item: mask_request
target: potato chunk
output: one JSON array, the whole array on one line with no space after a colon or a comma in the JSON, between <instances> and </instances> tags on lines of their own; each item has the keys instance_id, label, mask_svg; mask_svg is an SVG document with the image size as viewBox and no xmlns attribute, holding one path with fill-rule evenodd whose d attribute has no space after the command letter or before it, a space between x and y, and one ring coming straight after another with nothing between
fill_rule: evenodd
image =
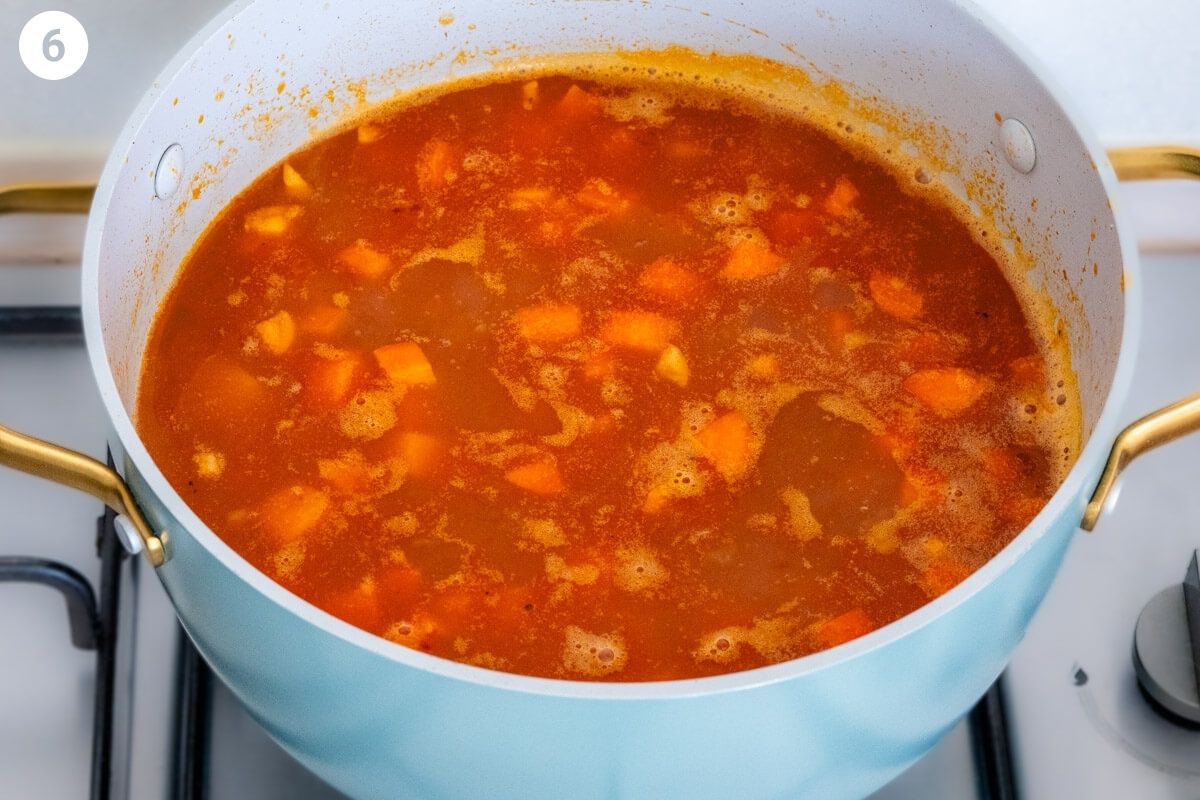
<instances>
[{"instance_id":1,"label":"potato chunk","mask_svg":"<svg viewBox=\"0 0 1200 800\"><path fill-rule=\"evenodd\" d=\"M379 365L394 383L404 385L431 385L436 383L436 377L430 363L419 345L411 341L382 346L374 351L374 356Z\"/></svg>"},{"instance_id":2,"label":"potato chunk","mask_svg":"<svg viewBox=\"0 0 1200 800\"><path fill-rule=\"evenodd\" d=\"M301 175L298 171L286 162L282 169L282 179L287 195L293 199L302 201L310 199L313 193L312 187Z\"/></svg>"},{"instance_id":3,"label":"potato chunk","mask_svg":"<svg viewBox=\"0 0 1200 800\"><path fill-rule=\"evenodd\" d=\"M329 498L325 492L306 485L295 485L278 491L268 497L264 502L261 509L261 517L264 528L278 546L282 546L300 538L310 531L319 522L329 506Z\"/></svg>"},{"instance_id":4,"label":"potato chunk","mask_svg":"<svg viewBox=\"0 0 1200 800\"><path fill-rule=\"evenodd\" d=\"M855 204L859 196L859 191L848 178L841 176L835 182L834 186L823 202L823 208L828 214L838 217L845 217L851 215L855 209Z\"/></svg>"},{"instance_id":5,"label":"potato chunk","mask_svg":"<svg viewBox=\"0 0 1200 800\"><path fill-rule=\"evenodd\" d=\"M297 205L277 205L259 208L247 213L244 222L244 229L248 232L269 237L279 237L288 233L294 223L302 214L304 210L303 206Z\"/></svg>"},{"instance_id":6,"label":"potato chunk","mask_svg":"<svg viewBox=\"0 0 1200 800\"><path fill-rule=\"evenodd\" d=\"M778 272L785 262L784 258L759 242L751 240L738 241L732 250L721 273L725 279L743 281L770 276Z\"/></svg>"},{"instance_id":7,"label":"potato chunk","mask_svg":"<svg viewBox=\"0 0 1200 800\"><path fill-rule=\"evenodd\" d=\"M457 179L460 160L456 149L446 141L435 138L426 143L419 154L416 169L418 186L424 194L440 190Z\"/></svg>"},{"instance_id":8,"label":"potato chunk","mask_svg":"<svg viewBox=\"0 0 1200 800\"><path fill-rule=\"evenodd\" d=\"M639 278L639 285L648 292L663 300L678 304L686 304L699 298L703 287L703 281L698 275L667 257L663 257L655 261L645 268Z\"/></svg>"},{"instance_id":9,"label":"potato chunk","mask_svg":"<svg viewBox=\"0 0 1200 800\"><path fill-rule=\"evenodd\" d=\"M613 312L601 335L606 342L619 347L653 353L662 352L679 332L679 324L675 321L652 312L636 311Z\"/></svg>"},{"instance_id":10,"label":"potato chunk","mask_svg":"<svg viewBox=\"0 0 1200 800\"><path fill-rule=\"evenodd\" d=\"M337 260L341 266L359 275L369 278L375 278L390 270L391 260L387 255L372 248L365 240L359 239L353 244L345 248L338 253Z\"/></svg>"},{"instance_id":11,"label":"potato chunk","mask_svg":"<svg viewBox=\"0 0 1200 800\"><path fill-rule=\"evenodd\" d=\"M535 494L544 495L551 495L561 493L565 488L562 478L554 461L550 459L546 459L525 464L509 469L505 473L505 479L510 483L520 488Z\"/></svg>"},{"instance_id":12,"label":"potato chunk","mask_svg":"<svg viewBox=\"0 0 1200 800\"><path fill-rule=\"evenodd\" d=\"M570 304L544 304L518 309L513 316L519 334L527 340L540 344L549 344L558 343L578 336L582 327L582 315L577 306Z\"/></svg>"},{"instance_id":13,"label":"potato chunk","mask_svg":"<svg viewBox=\"0 0 1200 800\"><path fill-rule=\"evenodd\" d=\"M732 411L715 419L697 433L697 439L701 452L713 465L721 475L731 482L744 478L753 461L754 439L753 431L745 416L740 411Z\"/></svg>"},{"instance_id":14,"label":"potato chunk","mask_svg":"<svg viewBox=\"0 0 1200 800\"><path fill-rule=\"evenodd\" d=\"M886 313L904 322L919 317L923 309L923 296L898 276L876 273L869 279L869 291L877 306Z\"/></svg>"},{"instance_id":15,"label":"potato chunk","mask_svg":"<svg viewBox=\"0 0 1200 800\"><path fill-rule=\"evenodd\" d=\"M281 311L256 325L255 329L263 345L273 354L280 355L289 350L294 341L296 333L296 327L293 317L286 311Z\"/></svg>"},{"instance_id":16,"label":"potato chunk","mask_svg":"<svg viewBox=\"0 0 1200 800\"><path fill-rule=\"evenodd\" d=\"M904 380L904 388L912 394L939 416L946 418L955 416L967 410L982 398L991 386L987 378L967 369L959 368L938 368L917 371Z\"/></svg>"},{"instance_id":17,"label":"potato chunk","mask_svg":"<svg viewBox=\"0 0 1200 800\"><path fill-rule=\"evenodd\" d=\"M655 368L655 372L659 377L672 383L682 388L687 386L690 374L688 364L682 351L676 345L668 345L662 352Z\"/></svg>"}]
</instances>

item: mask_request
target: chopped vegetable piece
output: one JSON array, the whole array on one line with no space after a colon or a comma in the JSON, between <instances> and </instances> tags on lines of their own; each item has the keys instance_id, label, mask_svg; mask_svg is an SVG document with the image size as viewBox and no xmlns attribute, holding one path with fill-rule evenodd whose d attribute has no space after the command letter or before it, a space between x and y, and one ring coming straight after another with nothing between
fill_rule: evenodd
<instances>
[{"instance_id":1,"label":"chopped vegetable piece","mask_svg":"<svg viewBox=\"0 0 1200 800\"><path fill-rule=\"evenodd\" d=\"M369 144L379 140L384 136L385 132L382 126L371 123L360 125L357 129L356 137L359 144Z\"/></svg>"},{"instance_id":2,"label":"chopped vegetable piece","mask_svg":"<svg viewBox=\"0 0 1200 800\"><path fill-rule=\"evenodd\" d=\"M722 276L731 280L751 280L776 274L785 262L785 259L775 253L769 248L753 240L741 240L734 246L722 271Z\"/></svg>"},{"instance_id":3,"label":"chopped vegetable piece","mask_svg":"<svg viewBox=\"0 0 1200 800\"><path fill-rule=\"evenodd\" d=\"M702 293L703 281L697 274L678 264L669 257L664 256L650 264L642 273L639 279L640 286L657 297L674 303L683 304L695 301Z\"/></svg>"},{"instance_id":4,"label":"chopped vegetable piece","mask_svg":"<svg viewBox=\"0 0 1200 800\"><path fill-rule=\"evenodd\" d=\"M780 374L780 369L777 357L770 353L757 356L751 359L747 365L747 369L750 374L756 378L768 381L777 379Z\"/></svg>"},{"instance_id":5,"label":"chopped vegetable piece","mask_svg":"<svg viewBox=\"0 0 1200 800\"><path fill-rule=\"evenodd\" d=\"M532 186L516 189L510 192L508 198L510 207L517 210L529 210L535 208L543 208L549 206L555 197L553 189L543 187Z\"/></svg>"},{"instance_id":6,"label":"chopped vegetable piece","mask_svg":"<svg viewBox=\"0 0 1200 800\"><path fill-rule=\"evenodd\" d=\"M362 456L356 451L350 451L335 459L319 459L317 463L319 477L343 494L357 494L363 491L370 483L370 476Z\"/></svg>"},{"instance_id":7,"label":"chopped vegetable piece","mask_svg":"<svg viewBox=\"0 0 1200 800\"><path fill-rule=\"evenodd\" d=\"M921 315L923 308L923 296L898 276L876 273L869 279L869 290L873 300L887 314L904 321L912 320Z\"/></svg>"},{"instance_id":8,"label":"chopped vegetable piece","mask_svg":"<svg viewBox=\"0 0 1200 800\"><path fill-rule=\"evenodd\" d=\"M304 211L304 207L299 205L278 205L259 208L247 213L244 220L244 230L263 236L274 237L282 236L288 233L296 219L300 217Z\"/></svg>"},{"instance_id":9,"label":"chopped vegetable piece","mask_svg":"<svg viewBox=\"0 0 1200 800\"><path fill-rule=\"evenodd\" d=\"M269 318L258 323L255 329L263 345L273 354L280 355L288 351L294 341L296 333L296 325L291 315L286 311L280 311Z\"/></svg>"},{"instance_id":10,"label":"chopped vegetable piece","mask_svg":"<svg viewBox=\"0 0 1200 800\"><path fill-rule=\"evenodd\" d=\"M426 478L435 474L446 453L446 446L440 439L427 433L407 431L400 434L400 444L399 451L407 466L410 475L417 478Z\"/></svg>"},{"instance_id":11,"label":"chopped vegetable piece","mask_svg":"<svg viewBox=\"0 0 1200 800\"><path fill-rule=\"evenodd\" d=\"M374 630L381 622L381 610L375 583L372 579L364 579L358 586L351 590L331 594L328 606L329 612L346 622L366 630Z\"/></svg>"},{"instance_id":12,"label":"chopped vegetable piece","mask_svg":"<svg viewBox=\"0 0 1200 800\"><path fill-rule=\"evenodd\" d=\"M656 374L660 377L682 388L687 386L689 378L689 368L686 360L681 350L676 345L670 345L663 350L655 368Z\"/></svg>"},{"instance_id":13,"label":"chopped vegetable piece","mask_svg":"<svg viewBox=\"0 0 1200 800\"><path fill-rule=\"evenodd\" d=\"M679 332L678 322L652 312L635 311L613 312L601 334L603 339L613 345L630 349L656 353L661 352Z\"/></svg>"},{"instance_id":14,"label":"chopped vegetable piece","mask_svg":"<svg viewBox=\"0 0 1200 800\"><path fill-rule=\"evenodd\" d=\"M226 464L226 457L221 453L200 447L193 457L198 476L203 478L216 479L220 478L224 471Z\"/></svg>"},{"instance_id":15,"label":"chopped vegetable piece","mask_svg":"<svg viewBox=\"0 0 1200 800\"><path fill-rule=\"evenodd\" d=\"M416 169L419 189L424 193L434 192L442 189L457 179L460 159L455 148L444 140L435 138L426 143L419 154Z\"/></svg>"},{"instance_id":16,"label":"chopped vegetable piece","mask_svg":"<svg viewBox=\"0 0 1200 800\"><path fill-rule=\"evenodd\" d=\"M290 198L303 201L310 199L313 193L311 185L290 164L284 163L282 170L282 180L286 191Z\"/></svg>"},{"instance_id":17,"label":"chopped vegetable piece","mask_svg":"<svg viewBox=\"0 0 1200 800\"><path fill-rule=\"evenodd\" d=\"M540 98L539 85L537 80L532 80L523 84L521 88L521 96L523 108L528 111L532 111L537 105Z\"/></svg>"},{"instance_id":18,"label":"chopped vegetable piece","mask_svg":"<svg viewBox=\"0 0 1200 800\"><path fill-rule=\"evenodd\" d=\"M606 181L602 179L593 179L575 194L576 202L590 210L612 215L621 214L628 210L631 204L629 199L618 192Z\"/></svg>"},{"instance_id":19,"label":"chopped vegetable piece","mask_svg":"<svg viewBox=\"0 0 1200 800\"><path fill-rule=\"evenodd\" d=\"M715 419L697 433L697 439L701 452L714 466L721 475L730 481L740 480L750 468L753 456L753 431L746 417L739 411L732 411Z\"/></svg>"},{"instance_id":20,"label":"chopped vegetable piece","mask_svg":"<svg viewBox=\"0 0 1200 800\"><path fill-rule=\"evenodd\" d=\"M271 495L264 501L261 511L262 524L277 546L282 546L305 535L319 522L329 506L329 499L327 493L309 486L296 485L278 491Z\"/></svg>"},{"instance_id":21,"label":"chopped vegetable piece","mask_svg":"<svg viewBox=\"0 0 1200 800\"><path fill-rule=\"evenodd\" d=\"M317 404L325 408L337 408L347 395L350 389L361 362L357 356L348 355L335 360L317 360L311 368L305 386L305 394Z\"/></svg>"},{"instance_id":22,"label":"chopped vegetable piece","mask_svg":"<svg viewBox=\"0 0 1200 800\"><path fill-rule=\"evenodd\" d=\"M835 182L834 187L824 201L823 207L826 212L834 216L841 217L849 216L855 209L855 204L859 196L857 188L844 176L840 176Z\"/></svg>"},{"instance_id":23,"label":"chopped vegetable piece","mask_svg":"<svg viewBox=\"0 0 1200 800\"><path fill-rule=\"evenodd\" d=\"M548 459L528 463L505 471L505 479L517 487L538 495L550 495L562 492L565 487L555 461Z\"/></svg>"},{"instance_id":24,"label":"chopped vegetable piece","mask_svg":"<svg viewBox=\"0 0 1200 800\"><path fill-rule=\"evenodd\" d=\"M359 239L352 245L345 248L338 253L337 259L340 264L351 271L367 278L375 278L390 270L391 262L389 256L370 247L365 240Z\"/></svg>"},{"instance_id":25,"label":"chopped vegetable piece","mask_svg":"<svg viewBox=\"0 0 1200 800\"><path fill-rule=\"evenodd\" d=\"M519 334L525 339L540 344L549 344L558 343L578 336L582 327L582 315L577 306L570 304L545 304L517 309L514 318Z\"/></svg>"},{"instance_id":26,"label":"chopped vegetable piece","mask_svg":"<svg viewBox=\"0 0 1200 800\"><path fill-rule=\"evenodd\" d=\"M309 311L299 326L306 333L321 337L328 337L337 333L343 326L348 316L347 309L332 306L319 306Z\"/></svg>"},{"instance_id":27,"label":"chopped vegetable piece","mask_svg":"<svg viewBox=\"0 0 1200 800\"><path fill-rule=\"evenodd\" d=\"M379 365L394 383L405 385L430 385L436 383L436 378L431 365L420 346L413 342L401 342L377 348L374 352L374 356Z\"/></svg>"},{"instance_id":28,"label":"chopped vegetable piece","mask_svg":"<svg viewBox=\"0 0 1200 800\"><path fill-rule=\"evenodd\" d=\"M814 637L821 649L828 649L860 637L870 632L875 626L865 611L859 607L851 611L844 613L818 625L814 632Z\"/></svg>"},{"instance_id":29,"label":"chopped vegetable piece","mask_svg":"<svg viewBox=\"0 0 1200 800\"><path fill-rule=\"evenodd\" d=\"M572 85L557 105L557 113L566 118L581 121L597 117L601 111L601 103L599 99L577 85Z\"/></svg>"},{"instance_id":30,"label":"chopped vegetable piece","mask_svg":"<svg viewBox=\"0 0 1200 800\"><path fill-rule=\"evenodd\" d=\"M907 377L904 382L905 389L914 395L937 415L943 417L951 417L960 414L975 404L989 390L989 380L970 370L959 368L937 368L918 371Z\"/></svg>"}]
</instances>

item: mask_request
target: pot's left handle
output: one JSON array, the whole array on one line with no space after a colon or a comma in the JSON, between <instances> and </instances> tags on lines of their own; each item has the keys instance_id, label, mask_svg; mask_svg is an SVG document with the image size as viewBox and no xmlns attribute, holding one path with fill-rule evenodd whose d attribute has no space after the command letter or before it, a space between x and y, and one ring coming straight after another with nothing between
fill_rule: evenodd
<instances>
[{"instance_id":1,"label":"pot's left handle","mask_svg":"<svg viewBox=\"0 0 1200 800\"><path fill-rule=\"evenodd\" d=\"M116 470L89 456L20 433L0 425L0 464L83 491L99 499L118 514L116 525L127 548L135 551L142 550L153 567L161 566L168 558L168 538L166 533L155 535L137 505L128 487ZM0 214L17 213L88 213L95 187L87 184L33 185L0 187Z\"/></svg>"},{"instance_id":2,"label":"pot's left handle","mask_svg":"<svg viewBox=\"0 0 1200 800\"><path fill-rule=\"evenodd\" d=\"M1127 426L1114 441L1099 482L1085 509L1080 525L1086 531L1092 531L1101 516L1115 501L1118 479L1125 468L1137 457L1150 450L1186 435L1200 430L1200 392L1139 419ZM1108 151L1109 159L1118 177L1124 181L1163 179L1200 179L1200 149L1176 146L1119 148Z\"/></svg>"}]
</instances>

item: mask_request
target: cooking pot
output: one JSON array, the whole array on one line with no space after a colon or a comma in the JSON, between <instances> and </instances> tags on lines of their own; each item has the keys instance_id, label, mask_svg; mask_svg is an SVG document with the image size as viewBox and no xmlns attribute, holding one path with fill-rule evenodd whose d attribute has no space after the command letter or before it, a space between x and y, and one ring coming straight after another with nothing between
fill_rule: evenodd
<instances>
[{"instance_id":1,"label":"cooking pot","mask_svg":"<svg viewBox=\"0 0 1200 800\"><path fill-rule=\"evenodd\" d=\"M0 428L0 462L91 492L116 509L124 541L153 567L197 649L251 713L288 752L338 789L357 798L756 797L859 798L884 784L929 750L999 675L1046 592L1078 528L1094 525L1121 469L1141 451L1200 426L1200 395L1146 418L1118 435L1117 419L1132 373L1140 311L1140 283L1134 241L1115 199L1116 171L1133 178L1200 173L1200 156L1177 148L1103 153L1025 51L972 6L946 0L822 2L524 0L510 3L259 0L237 3L195 36L151 88L120 135L93 197L83 258L82 305L89 356L111 422L110 445L121 474L88 458ZM432 657L358 630L295 596L252 567L193 513L151 459L132 422L146 333L183 257L221 208L265 168L358 108L402 90L553 53L672 47L763 56L793 67L794 82L775 76L780 91L802 88L846 120L837 135L862 137L927 167L928 177L1007 243L1035 295L1051 306L1071 352L1083 418L1084 448L1057 493L1019 536L963 583L924 607L860 639L791 662L715 677L652 683L572 682L500 673ZM53 210L86 204L88 189L33 188L0 194L0 209Z\"/></svg>"}]
</instances>

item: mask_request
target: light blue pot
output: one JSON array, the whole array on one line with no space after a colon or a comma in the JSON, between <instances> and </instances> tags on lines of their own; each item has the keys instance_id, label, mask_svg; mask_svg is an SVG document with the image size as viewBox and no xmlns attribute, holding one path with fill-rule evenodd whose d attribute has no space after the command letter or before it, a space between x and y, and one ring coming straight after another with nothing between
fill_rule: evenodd
<instances>
[{"instance_id":1,"label":"light blue pot","mask_svg":"<svg viewBox=\"0 0 1200 800\"><path fill-rule=\"evenodd\" d=\"M236 5L197 36L168 68L134 114L106 168L90 221L84 263L84 309L89 348L131 487L156 529L168 531L170 560L157 572L199 651L265 728L299 760L345 793L358 798L856 798L885 783L931 748L999 675L1055 575L1108 451L1132 367L1139 283L1132 245L1120 235L1110 198L1115 179L1102 151L1079 128L1018 49L972 8L945 0L897 3L849 2L828 13L819 1L775 4L711 0L702 13L673 3L534 0L519 3L345 2L262 0ZM130 420L146 331L184 253L225 202L262 170L353 107L320 101L321 88L361 79L369 98L490 66L482 52L519 55L674 44L709 50L751 52L803 66L817 80L836 75L858 93L888 98L892 111L909 113L900 130L933 125L901 150L934 172L934 186L955 186L956 175L971 177L962 195L981 226L1026 243L1032 302L1056 307L1072 349L1089 442L1058 494L1025 531L979 572L935 602L876 632L833 650L772 667L714 678L653 684L602 684L545 680L492 672L434 658L363 633L296 598L253 569L193 514L154 466ZM1037 145L1037 166L1027 175L1008 168L996 114L1021 119ZM174 142L184 149L183 186L172 196L170 175L154 174L162 152ZM310 101L274 92L280 69L293 91L310 86ZM888 134L862 124L859 139Z\"/></svg>"}]
</instances>

